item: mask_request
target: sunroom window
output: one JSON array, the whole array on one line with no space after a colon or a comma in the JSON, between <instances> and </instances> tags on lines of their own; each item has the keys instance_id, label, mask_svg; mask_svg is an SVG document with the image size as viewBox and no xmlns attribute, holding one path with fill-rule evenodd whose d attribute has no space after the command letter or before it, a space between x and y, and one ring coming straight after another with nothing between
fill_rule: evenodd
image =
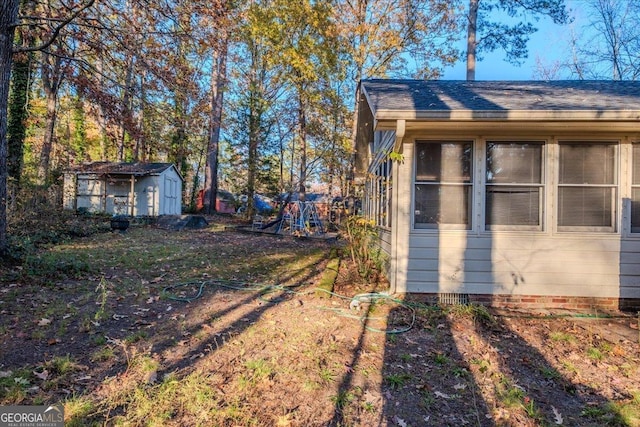
<instances>
[{"instance_id":1,"label":"sunroom window","mask_svg":"<svg viewBox=\"0 0 640 427\"><path fill-rule=\"evenodd\" d=\"M417 141L415 154L414 221L415 228L452 228L471 229L472 185L472 172L473 146L471 142L457 141L436 142L424 141Z\"/></svg>"},{"instance_id":2,"label":"sunroom window","mask_svg":"<svg viewBox=\"0 0 640 427\"><path fill-rule=\"evenodd\" d=\"M631 198L631 233L640 233L640 143L634 143L632 147L633 164Z\"/></svg>"},{"instance_id":3,"label":"sunroom window","mask_svg":"<svg viewBox=\"0 0 640 427\"><path fill-rule=\"evenodd\" d=\"M616 162L617 144L613 142L602 143L580 142L560 142L559 147L558 221L558 231L615 231L616 227L617 167Z\"/></svg>"},{"instance_id":4,"label":"sunroom window","mask_svg":"<svg viewBox=\"0 0 640 427\"><path fill-rule=\"evenodd\" d=\"M543 152L544 144L540 142L488 142L486 158L486 181L485 226L487 230L509 229L520 230L541 230L542 226L543 186Z\"/></svg>"}]
</instances>

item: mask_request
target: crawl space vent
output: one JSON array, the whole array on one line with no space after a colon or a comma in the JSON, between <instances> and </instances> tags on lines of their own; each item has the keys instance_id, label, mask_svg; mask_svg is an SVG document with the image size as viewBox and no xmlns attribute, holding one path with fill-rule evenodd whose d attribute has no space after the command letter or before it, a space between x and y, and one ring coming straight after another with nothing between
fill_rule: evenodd
<instances>
[{"instance_id":1,"label":"crawl space vent","mask_svg":"<svg viewBox=\"0 0 640 427\"><path fill-rule=\"evenodd\" d=\"M438 293L438 301L440 304L451 305L469 305L469 295L460 293Z\"/></svg>"}]
</instances>

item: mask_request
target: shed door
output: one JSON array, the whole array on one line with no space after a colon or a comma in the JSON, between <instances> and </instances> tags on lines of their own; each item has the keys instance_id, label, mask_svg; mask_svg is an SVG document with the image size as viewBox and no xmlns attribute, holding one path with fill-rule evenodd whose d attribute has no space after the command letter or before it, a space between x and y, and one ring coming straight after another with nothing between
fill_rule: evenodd
<instances>
[{"instance_id":1,"label":"shed door","mask_svg":"<svg viewBox=\"0 0 640 427\"><path fill-rule=\"evenodd\" d=\"M162 211L165 214L171 215L175 215L180 213L179 207L178 184L177 180L169 176L165 176L164 183L164 191Z\"/></svg>"}]
</instances>

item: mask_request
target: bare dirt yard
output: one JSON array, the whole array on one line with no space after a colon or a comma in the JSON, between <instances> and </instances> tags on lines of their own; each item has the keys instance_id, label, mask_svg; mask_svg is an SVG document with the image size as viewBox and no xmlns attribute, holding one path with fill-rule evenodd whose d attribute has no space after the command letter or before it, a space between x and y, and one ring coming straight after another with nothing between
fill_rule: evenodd
<instances>
[{"instance_id":1,"label":"bare dirt yard","mask_svg":"<svg viewBox=\"0 0 640 427\"><path fill-rule=\"evenodd\" d=\"M367 298L353 296L385 290L383 285L368 283L359 276L344 250L333 294L317 291L333 247L344 247L345 242L270 236L227 229L218 222L202 230L171 231L152 226L133 226L125 233L100 232L44 245L17 264L4 266L0 272L0 405L64 403L66 426L557 426L640 426L639 316L634 313L497 311L477 306L442 306L377 293Z\"/></svg>"}]
</instances>

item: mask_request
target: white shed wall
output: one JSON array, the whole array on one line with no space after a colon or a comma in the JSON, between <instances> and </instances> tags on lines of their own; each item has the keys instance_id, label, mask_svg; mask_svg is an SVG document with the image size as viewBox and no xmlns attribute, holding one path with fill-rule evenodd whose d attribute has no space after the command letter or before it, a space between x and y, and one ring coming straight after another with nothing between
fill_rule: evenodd
<instances>
[{"instance_id":1,"label":"white shed wall","mask_svg":"<svg viewBox=\"0 0 640 427\"><path fill-rule=\"evenodd\" d=\"M63 208L72 210L76 209L94 213L102 212L112 215L148 216L169 215L180 215L182 198L182 179L172 166L159 175L138 176L134 177L125 175L115 175L107 178L94 174L66 174L64 184L64 197Z\"/></svg>"}]
</instances>

